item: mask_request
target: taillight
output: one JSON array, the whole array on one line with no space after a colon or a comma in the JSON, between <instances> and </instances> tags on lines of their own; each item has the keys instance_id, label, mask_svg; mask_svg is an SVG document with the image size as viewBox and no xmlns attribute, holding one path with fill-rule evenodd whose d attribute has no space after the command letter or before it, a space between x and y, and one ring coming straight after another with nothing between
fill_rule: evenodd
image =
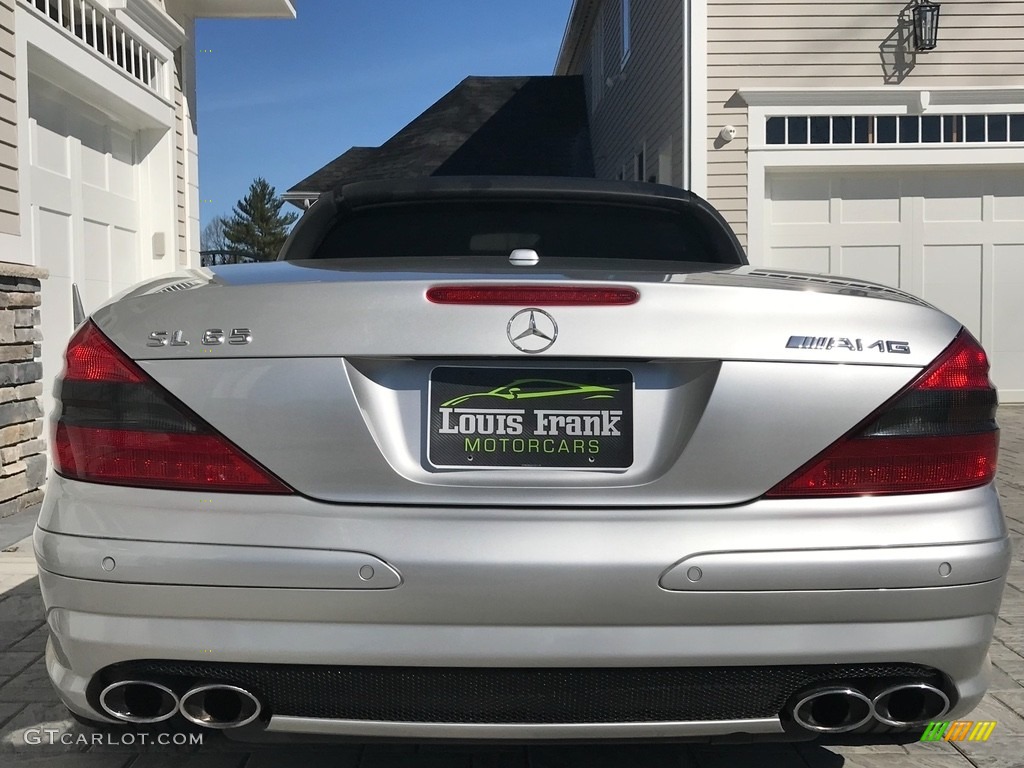
<instances>
[{"instance_id":1,"label":"taillight","mask_svg":"<svg viewBox=\"0 0 1024 768\"><path fill-rule=\"evenodd\" d=\"M459 285L455 286L436 286L428 289L426 295L429 302L441 304L498 305L521 306L618 306L634 304L639 300L639 292L635 289L627 287L547 286L486 286Z\"/></svg>"},{"instance_id":2,"label":"taillight","mask_svg":"<svg viewBox=\"0 0 1024 768\"><path fill-rule=\"evenodd\" d=\"M1000 434L995 419L997 393L989 378L989 364L983 348L965 329L919 377L869 419L767 493L768 498L897 494L960 490L988 484L995 475Z\"/></svg>"},{"instance_id":3,"label":"taillight","mask_svg":"<svg viewBox=\"0 0 1024 768\"><path fill-rule=\"evenodd\" d=\"M57 384L56 395L59 401L54 417L52 438L54 469L64 477L90 482L178 490L221 491L255 493L291 493L290 489L170 394L106 338L91 321L86 323L75 334L67 347L65 368Z\"/></svg>"}]
</instances>

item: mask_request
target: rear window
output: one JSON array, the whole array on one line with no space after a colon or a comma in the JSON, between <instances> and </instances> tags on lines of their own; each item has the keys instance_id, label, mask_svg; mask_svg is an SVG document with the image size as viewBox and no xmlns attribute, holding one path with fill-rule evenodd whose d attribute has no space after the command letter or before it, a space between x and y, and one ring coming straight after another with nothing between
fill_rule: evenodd
<instances>
[{"instance_id":1,"label":"rear window","mask_svg":"<svg viewBox=\"0 0 1024 768\"><path fill-rule=\"evenodd\" d=\"M706 263L733 263L735 256L714 251L700 222L681 212L641 206L517 201L486 202L442 201L369 207L342 214L313 256L318 259L402 257L480 256L507 257L516 247L536 250L541 258L641 259Z\"/></svg>"}]
</instances>

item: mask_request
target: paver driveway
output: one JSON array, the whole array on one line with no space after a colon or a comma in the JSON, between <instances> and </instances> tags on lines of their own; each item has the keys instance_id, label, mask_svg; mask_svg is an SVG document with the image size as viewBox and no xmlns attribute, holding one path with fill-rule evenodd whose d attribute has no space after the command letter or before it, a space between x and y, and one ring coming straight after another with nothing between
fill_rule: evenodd
<instances>
[{"instance_id":1,"label":"paver driveway","mask_svg":"<svg viewBox=\"0 0 1024 768\"><path fill-rule=\"evenodd\" d=\"M998 417L1003 429L999 477L1000 491L1014 543L1014 558L991 653L995 668L988 695L971 717L999 723L987 743L916 743L905 746L833 747L798 745L710 746L472 747L304 744L300 745L254 745L234 742L215 732L205 732L202 746L139 744L140 736L131 732L103 743L92 743L103 736L71 723L48 683L42 659L46 633L29 542L23 541L15 551L0 553L0 766L15 768L36 765L58 768L345 768L770 768L785 766L808 768L971 768L1024 768L1024 406L1003 406Z\"/></svg>"}]
</instances>

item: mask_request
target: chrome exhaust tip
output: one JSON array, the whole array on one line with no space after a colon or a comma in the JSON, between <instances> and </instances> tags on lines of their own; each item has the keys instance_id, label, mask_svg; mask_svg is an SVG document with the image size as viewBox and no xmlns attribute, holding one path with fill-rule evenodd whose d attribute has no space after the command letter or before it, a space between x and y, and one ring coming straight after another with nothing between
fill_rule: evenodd
<instances>
[{"instance_id":1,"label":"chrome exhaust tip","mask_svg":"<svg viewBox=\"0 0 1024 768\"><path fill-rule=\"evenodd\" d=\"M920 682L899 684L884 690L875 697L872 703L875 718L884 724L903 727L924 725L939 718L949 710L950 701L944 692L932 685Z\"/></svg>"},{"instance_id":2,"label":"chrome exhaust tip","mask_svg":"<svg viewBox=\"0 0 1024 768\"><path fill-rule=\"evenodd\" d=\"M114 683L103 689L99 697L100 706L106 714L123 722L141 724L161 722L174 716L178 712L179 702L177 695L169 688L159 683L141 680L122 680Z\"/></svg>"},{"instance_id":3,"label":"chrome exhaust tip","mask_svg":"<svg viewBox=\"0 0 1024 768\"><path fill-rule=\"evenodd\" d=\"M244 726L254 721L259 715L262 708L260 702L254 695L242 688L236 686L223 684L206 684L191 688L180 699L179 710L186 719L199 726L215 729L226 729Z\"/></svg>"},{"instance_id":4,"label":"chrome exhaust tip","mask_svg":"<svg viewBox=\"0 0 1024 768\"><path fill-rule=\"evenodd\" d=\"M805 729L819 733L835 734L855 730L870 721L873 713L871 700L859 691L853 688L842 686L833 686L814 690L802 697L794 706L792 710L794 720Z\"/></svg>"}]
</instances>

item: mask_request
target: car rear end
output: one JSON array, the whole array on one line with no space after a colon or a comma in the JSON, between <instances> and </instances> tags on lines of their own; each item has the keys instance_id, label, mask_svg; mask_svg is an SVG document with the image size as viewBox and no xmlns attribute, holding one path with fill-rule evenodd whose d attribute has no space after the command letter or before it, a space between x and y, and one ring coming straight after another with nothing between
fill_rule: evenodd
<instances>
[{"instance_id":1,"label":"car rear end","mask_svg":"<svg viewBox=\"0 0 1024 768\"><path fill-rule=\"evenodd\" d=\"M1009 560L1007 534L992 481L999 442L985 352L958 323L912 297L871 284L751 269L718 214L687 194L580 183L544 184L507 181L361 186L319 203L298 227L281 262L204 271L145 284L94 314L70 343L52 430L54 465L35 541L50 629L48 672L70 709L93 720L151 722L180 717L211 727L370 737L486 739L805 738L820 734L885 734L968 713L984 693L987 656ZM649 240L579 234L583 252L526 225L553 208L564 222L586 210L612 222L642 219ZM693 233L677 263L644 244L675 242L661 214Z\"/></svg>"}]
</instances>

